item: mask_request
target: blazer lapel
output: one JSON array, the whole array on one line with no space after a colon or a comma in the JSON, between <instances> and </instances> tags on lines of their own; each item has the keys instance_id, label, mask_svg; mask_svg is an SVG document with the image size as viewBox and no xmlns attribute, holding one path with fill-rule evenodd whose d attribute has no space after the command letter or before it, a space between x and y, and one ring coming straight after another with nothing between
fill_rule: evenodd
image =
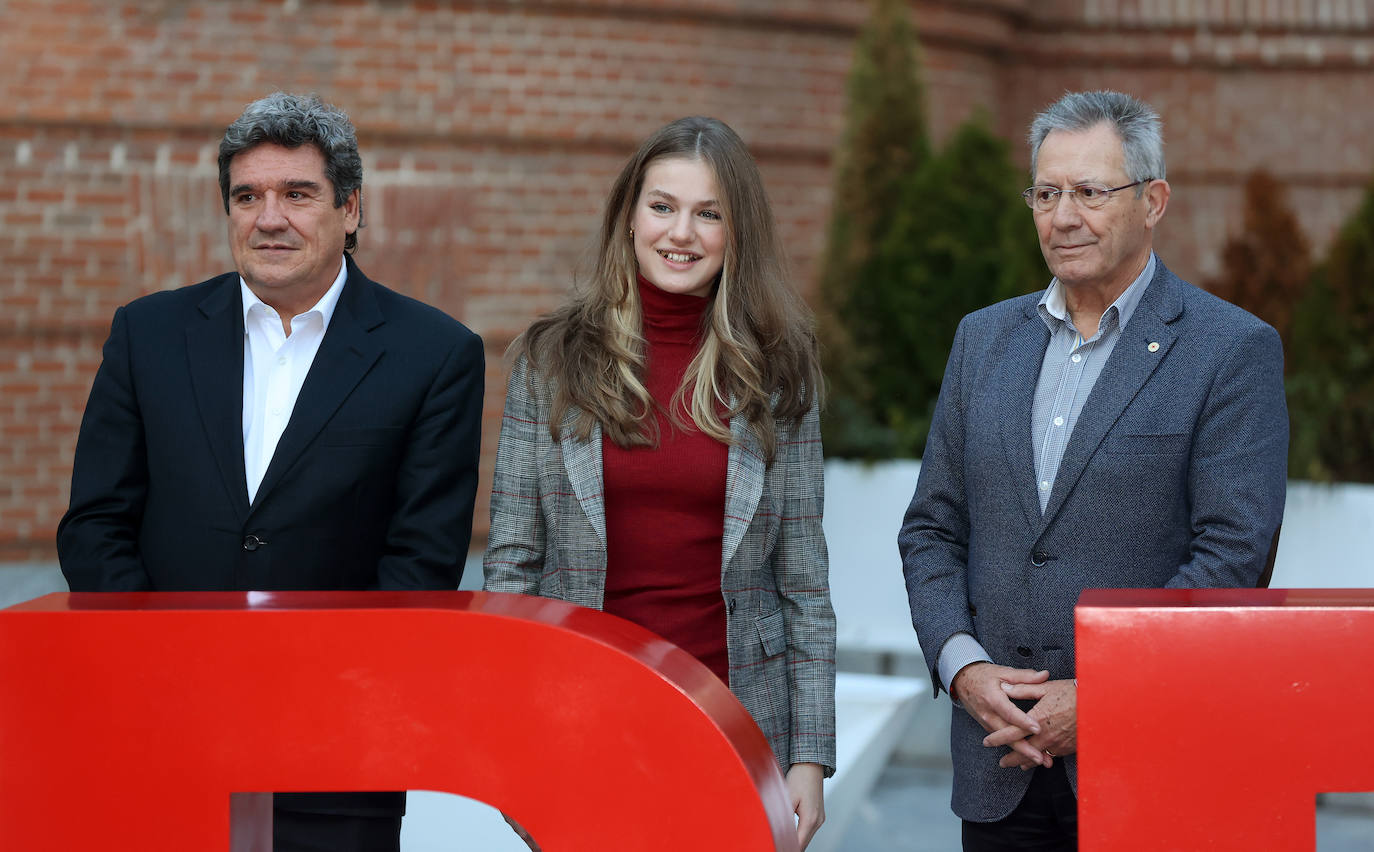
<instances>
[{"instance_id":1,"label":"blazer lapel","mask_svg":"<svg viewBox=\"0 0 1374 852\"><path fill-rule=\"evenodd\" d=\"M223 281L198 307L205 321L195 322L186 329L187 354L194 395L212 453L239 521L246 517L249 508L247 492L242 431L244 328L236 274L223 276Z\"/></svg>"},{"instance_id":2,"label":"blazer lapel","mask_svg":"<svg viewBox=\"0 0 1374 852\"><path fill-rule=\"evenodd\" d=\"M722 571L730 564L757 512L765 481L766 466L761 446L746 417L738 415L731 419L731 431L733 440L728 452L725 510L722 553Z\"/></svg>"},{"instance_id":3,"label":"blazer lapel","mask_svg":"<svg viewBox=\"0 0 1374 852\"><path fill-rule=\"evenodd\" d=\"M604 552L606 544L602 458L602 431L599 424L594 424L589 440L583 441L572 438L574 421L580 412L570 406L563 419L561 435L565 436L561 441L562 458L568 478L577 499L597 536Z\"/></svg>"},{"instance_id":4,"label":"blazer lapel","mask_svg":"<svg viewBox=\"0 0 1374 852\"><path fill-rule=\"evenodd\" d=\"M1038 528L1041 518L1039 499L1036 492L1031 429L1031 410L1049 332L1032 304L1027 319L1012 331L996 368L996 379L987 386L998 389L1004 398L1001 432L1011 478L1011 487L1015 492L1031 528Z\"/></svg>"},{"instance_id":5,"label":"blazer lapel","mask_svg":"<svg viewBox=\"0 0 1374 852\"><path fill-rule=\"evenodd\" d=\"M1085 403L1066 447L1040 529L1046 528L1076 484L1101 442L1162 361L1178 336L1176 330L1170 326L1182 313L1182 297L1177 279L1157 261L1159 268L1118 341Z\"/></svg>"},{"instance_id":6,"label":"blazer lapel","mask_svg":"<svg viewBox=\"0 0 1374 852\"><path fill-rule=\"evenodd\" d=\"M376 285L360 273L350 260L347 281L328 328L305 379L287 425L275 449L253 505L258 506L311 443L343 402L382 354L382 347L369 337L369 332L385 322L372 291Z\"/></svg>"}]
</instances>

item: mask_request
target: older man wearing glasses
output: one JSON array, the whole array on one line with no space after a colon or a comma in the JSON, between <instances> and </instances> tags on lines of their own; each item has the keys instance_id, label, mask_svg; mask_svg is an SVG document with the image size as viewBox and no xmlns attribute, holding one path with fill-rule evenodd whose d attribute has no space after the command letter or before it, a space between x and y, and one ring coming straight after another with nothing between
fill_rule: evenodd
<instances>
[{"instance_id":1,"label":"older man wearing glasses","mask_svg":"<svg viewBox=\"0 0 1374 852\"><path fill-rule=\"evenodd\" d=\"M1076 694L1073 607L1082 589L1100 587L1253 587L1266 578L1283 511L1288 434L1280 341L1273 327L1177 278L1154 253L1153 236L1169 202L1159 117L1146 103L1117 92L1069 93L1036 117L1030 131L1032 186L1024 192L1052 278L1047 290L997 304L965 317L955 337L915 492L898 537L913 620L936 686L954 699L952 745L955 774L952 807L963 820L964 850L1076 849Z\"/></svg>"}]
</instances>

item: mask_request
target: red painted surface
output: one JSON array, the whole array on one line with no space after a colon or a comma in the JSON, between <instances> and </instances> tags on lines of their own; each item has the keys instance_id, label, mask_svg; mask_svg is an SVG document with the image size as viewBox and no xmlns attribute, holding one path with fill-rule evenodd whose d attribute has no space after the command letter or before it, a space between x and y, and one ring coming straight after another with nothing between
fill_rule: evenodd
<instances>
[{"instance_id":1,"label":"red painted surface","mask_svg":"<svg viewBox=\"0 0 1374 852\"><path fill-rule=\"evenodd\" d=\"M1374 590L1096 590L1083 593L1076 612L1079 730L1080 849L1119 852L1171 849L1244 850L1312 850L1315 842L1315 793L1374 791L1374 743L1362 721L1374 701L1374 678L1369 678L1368 649L1374 645Z\"/></svg>"},{"instance_id":2,"label":"red painted surface","mask_svg":"<svg viewBox=\"0 0 1374 852\"><path fill-rule=\"evenodd\" d=\"M796 850L782 777L759 729L722 683L688 654L628 622L565 603L518 596L459 592L54 594L0 613L0 850L126 849L154 852L229 849L232 792L426 789L456 793L490 803L517 818L549 850ZM261 799L237 797L238 840L251 835Z\"/></svg>"}]
</instances>

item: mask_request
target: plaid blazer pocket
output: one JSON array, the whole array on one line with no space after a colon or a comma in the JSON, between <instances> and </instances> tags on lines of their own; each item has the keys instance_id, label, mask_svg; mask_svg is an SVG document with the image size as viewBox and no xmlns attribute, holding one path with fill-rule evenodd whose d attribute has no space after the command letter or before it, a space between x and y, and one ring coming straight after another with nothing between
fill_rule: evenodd
<instances>
[{"instance_id":1,"label":"plaid blazer pocket","mask_svg":"<svg viewBox=\"0 0 1374 852\"><path fill-rule=\"evenodd\" d=\"M786 637L783 612L779 609L770 614L757 618L757 624L759 637L765 658L770 658L784 653L786 649Z\"/></svg>"},{"instance_id":2,"label":"plaid blazer pocket","mask_svg":"<svg viewBox=\"0 0 1374 852\"><path fill-rule=\"evenodd\" d=\"M788 753L791 716L791 692L789 687L786 657L787 646L784 619L781 609L755 619L757 642L748 643L744 663L737 677L732 676L732 687L768 739L780 762L784 762Z\"/></svg>"}]
</instances>

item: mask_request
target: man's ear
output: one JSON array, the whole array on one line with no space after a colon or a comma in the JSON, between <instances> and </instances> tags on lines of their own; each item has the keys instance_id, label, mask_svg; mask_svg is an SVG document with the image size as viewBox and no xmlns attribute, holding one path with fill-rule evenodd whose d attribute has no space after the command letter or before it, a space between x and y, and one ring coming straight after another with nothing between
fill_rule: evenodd
<instances>
[{"instance_id":1,"label":"man's ear","mask_svg":"<svg viewBox=\"0 0 1374 852\"><path fill-rule=\"evenodd\" d=\"M345 232L350 235L358 230L360 220L361 190L356 188L348 197L343 205L345 218Z\"/></svg>"},{"instance_id":2,"label":"man's ear","mask_svg":"<svg viewBox=\"0 0 1374 852\"><path fill-rule=\"evenodd\" d=\"M1158 179L1151 182L1146 189L1145 194L1149 204L1147 212L1146 227L1152 229L1162 217L1167 207L1171 192L1170 186L1166 180Z\"/></svg>"}]
</instances>

